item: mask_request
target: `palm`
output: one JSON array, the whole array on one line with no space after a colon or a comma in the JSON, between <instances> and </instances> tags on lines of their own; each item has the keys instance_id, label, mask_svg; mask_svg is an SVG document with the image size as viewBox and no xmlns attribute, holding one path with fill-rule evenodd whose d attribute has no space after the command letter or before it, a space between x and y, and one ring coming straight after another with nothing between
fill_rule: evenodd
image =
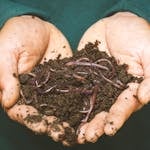
<instances>
[{"instance_id":1,"label":"palm","mask_svg":"<svg viewBox=\"0 0 150 150\"><path fill-rule=\"evenodd\" d=\"M9 20L8 20L2 29L0 33L0 42L1 46L0 51L1 60L0 67L1 71L0 72L1 78L0 83L0 87L2 91L2 105L5 107L9 107L13 105L17 99L18 98L19 88L19 83L16 77L19 74L30 72L33 67L38 63L41 61L42 62L51 58L56 58L59 53L62 53L62 57L66 57L71 55L71 50L67 41L65 38L58 29L51 24L40 19L36 17L28 16L22 16L20 17L13 18ZM65 45L67 46L64 50L63 46ZM5 82L5 80L9 80L11 82ZM56 44L57 40L59 41L59 44ZM55 50L55 54L51 52ZM2 56L5 55L5 57Z\"/></svg>"},{"instance_id":2,"label":"palm","mask_svg":"<svg viewBox=\"0 0 150 150\"><path fill-rule=\"evenodd\" d=\"M99 114L90 122L81 128L82 131L78 138L80 144L86 141L95 142L104 132L109 135L113 135L119 129L132 113L138 109L144 104L140 103L147 103L150 97L149 91L150 89L150 78L149 80L150 72L149 66L150 64L150 50L149 52L150 46L149 42L150 40L150 27L148 23L143 19L133 14L129 13L118 13L110 17L100 20L87 30L79 44L79 50L88 42L94 42L97 40L101 41L99 48L100 50L105 51L109 54L115 57L119 64L124 64L122 63L128 64L128 72L136 76L144 76L144 81L140 85L136 83L130 83L129 88L122 92L122 93L118 98L115 104L110 109L109 113L103 112ZM138 95L138 100L133 96L134 95ZM124 101L127 97L130 101Z\"/></svg>"},{"instance_id":3,"label":"palm","mask_svg":"<svg viewBox=\"0 0 150 150\"><path fill-rule=\"evenodd\" d=\"M63 139L59 139L60 135L64 135L64 128L68 128L70 126L66 123L57 121L57 125L60 130L55 131L51 125L58 119L54 116L41 116L37 110L31 106L25 105L19 105L14 103L18 100L18 98L20 91L19 87L18 74L26 73L31 71L31 70L37 63L45 61L51 58L56 58L60 53L62 57L67 57L72 55L70 47L67 41L60 31L56 27L51 24L40 19L36 17L30 16L23 16L17 17L8 20L2 29L0 33L0 42L1 46L0 51L1 58L0 67L0 77L1 75L0 84L0 89L2 93L2 98L1 103L6 110L10 118L24 125L29 128L35 132L40 133L45 133L57 141L61 140L65 144L69 144ZM41 120L38 122L28 122L25 118L32 115L41 117Z\"/></svg>"}]
</instances>

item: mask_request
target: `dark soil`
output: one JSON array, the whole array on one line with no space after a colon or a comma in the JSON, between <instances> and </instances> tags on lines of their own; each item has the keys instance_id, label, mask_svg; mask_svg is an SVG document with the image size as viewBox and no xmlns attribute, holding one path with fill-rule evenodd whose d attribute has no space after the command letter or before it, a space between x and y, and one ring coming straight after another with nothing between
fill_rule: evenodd
<instances>
[{"instance_id":1,"label":"dark soil","mask_svg":"<svg viewBox=\"0 0 150 150\"><path fill-rule=\"evenodd\" d=\"M132 82L140 82L141 79L136 78L129 74L127 74L127 65L117 65L116 61L113 57L109 57L105 52L100 52L97 47L99 43L97 40L94 44L88 43L83 50L75 53L73 57L60 60L59 57L55 60L50 60L42 65L42 64L36 66L31 73L22 75L20 75L21 89L22 93L20 98L19 103L23 103L34 106L41 114L48 115L53 115L58 117L62 121L67 121L76 131L80 124L89 121L98 113L104 110L108 111L119 95L123 90L127 88L127 83Z\"/></svg>"}]
</instances>

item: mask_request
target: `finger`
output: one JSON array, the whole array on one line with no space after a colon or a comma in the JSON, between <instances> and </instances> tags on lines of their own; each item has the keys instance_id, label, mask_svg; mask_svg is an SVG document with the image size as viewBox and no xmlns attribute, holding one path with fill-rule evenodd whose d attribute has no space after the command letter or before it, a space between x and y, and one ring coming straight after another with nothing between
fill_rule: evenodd
<instances>
[{"instance_id":1,"label":"finger","mask_svg":"<svg viewBox=\"0 0 150 150\"><path fill-rule=\"evenodd\" d=\"M111 108L106 118L106 124L104 128L104 130L105 134L110 135L114 135L122 126L132 113L134 112L142 106L137 99L136 94L137 94L137 90L139 85L138 83L130 83L128 88L122 92L115 103Z\"/></svg>"},{"instance_id":2,"label":"finger","mask_svg":"<svg viewBox=\"0 0 150 150\"><path fill-rule=\"evenodd\" d=\"M57 142L58 141L62 141L64 138L65 132L63 127L59 119L53 116L45 116L44 119L47 120L48 127L47 128L47 132L48 136L50 136L53 140Z\"/></svg>"},{"instance_id":3,"label":"finger","mask_svg":"<svg viewBox=\"0 0 150 150\"><path fill-rule=\"evenodd\" d=\"M61 32L60 30L56 28L53 24L47 23L47 25L50 31L50 37L47 49L46 48L46 53L45 53L43 58L41 62L42 63L49 60L50 59L55 59L60 56L60 58L63 58L72 56L72 51L70 46L69 43L65 37Z\"/></svg>"},{"instance_id":4,"label":"finger","mask_svg":"<svg viewBox=\"0 0 150 150\"><path fill-rule=\"evenodd\" d=\"M63 126L65 131L65 137L63 141L62 142L63 145L68 146L72 146L77 143L77 137L75 131L72 127L70 127L69 123L63 122Z\"/></svg>"},{"instance_id":5,"label":"finger","mask_svg":"<svg viewBox=\"0 0 150 150\"><path fill-rule=\"evenodd\" d=\"M150 78L145 78L141 84L140 85L138 91L138 96L139 100L143 105L148 103L149 101L150 103Z\"/></svg>"},{"instance_id":6,"label":"finger","mask_svg":"<svg viewBox=\"0 0 150 150\"><path fill-rule=\"evenodd\" d=\"M84 144L86 142L85 133L89 123L86 123L82 126L81 127L79 130L79 133L77 138L77 142L80 144Z\"/></svg>"},{"instance_id":7,"label":"finger","mask_svg":"<svg viewBox=\"0 0 150 150\"><path fill-rule=\"evenodd\" d=\"M107 114L107 112L102 112L98 114L97 114L91 122L90 120L90 122L86 129L85 135L86 141L90 142L94 142L93 143L97 141L99 137L103 135L104 132L105 118Z\"/></svg>"},{"instance_id":8,"label":"finger","mask_svg":"<svg viewBox=\"0 0 150 150\"><path fill-rule=\"evenodd\" d=\"M8 115L11 119L16 121L24 125L33 131L37 133L45 133L47 130L47 124L46 122L38 112L36 109L31 106L25 105L19 105L17 104L15 105L11 108L7 110L7 113Z\"/></svg>"},{"instance_id":9,"label":"finger","mask_svg":"<svg viewBox=\"0 0 150 150\"><path fill-rule=\"evenodd\" d=\"M78 46L78 50L79 50L83 49L88 42L96 43L95 42L95 41L99 41L101 43L98 46L98 47L100 51L105 51L108 55L109 53L108 48L106 40L106 32L105 34L106 29L104 28L106 28L104 20L106 19L101 19L101 20L92 25L84 34L81 39Z\"/></svg>"},{"instance_id":10,"label":"finger","mask_svg":"<svg viewBox=\"0 0 150 150\"><path fill-rule=\"evenodd\" d=\"M149 55L148 53L146 58L145 56L143 68L144 68L144 79L140 85L138 91L138 95L139 101L143 104L147 104L150 100L150 67L149 63L150 65L149 60Z\"/></svg>"},{"instance_id":11,"label":"finger","mask_svg":"<svg viewBox=\"0 0 150 150\"><path fill-rule=\"evenodd\" d=\"M1 78L2 82L1 80L2 94L2 99L1 103L4 108L8 108L12 106L17 100L19 96L19 86L20 88L19 82L17 78L18 77L14 77L13 74L9 75L11 74L4 76L6 77Z\"/></svg>"},{"instance_id":12,"label":"finger","mask_svg":"<svg viewBox=\"0 0 150 150\"><path fill-rule=\"evenodd\" d=\"M27 105L19 105L17 104L11 108L7 110L8 115L11 119L16 121L24 125L28 128L34 132L40 134L44 134L45 132L49 136L55 141L61 141L66 139L64 139L65 135L65 131L64 128L66 128L66 124L60 122L60 120L53 116L42 116L34 107Z\"/></svg>"},{"instance_id":13,"label":"finger","mask_svg":"<svg viewBox=\"0 0 150 150\"><path fill-rule=\"evenodd\" d=\"M57 141L55 142L61 141L63 145L67 146L71 146L71 145L75 144L76 140L75 132L73 128L71 128L69 124L67 122L63 122L59 120L59 119L54 116L44 116L43 119L46 120L48 126L47 129L47 135L53 139L55 141Z\"/></svg>"},{"instance_id":14,"label":"finger","mask_svg":"<svg viewBox=\"0 0 150 150\"><path fill-rule=\"evenodd\" d=\"M8 108L12 106L17 100L19 96L19 89L20 87L18 79L16 60L15 59L12 54L6 54L4 58L2 55L1 59L0 68L0 87L2 92L2 96L1 103L4 108Z\"/></svg>"}]
</instances>

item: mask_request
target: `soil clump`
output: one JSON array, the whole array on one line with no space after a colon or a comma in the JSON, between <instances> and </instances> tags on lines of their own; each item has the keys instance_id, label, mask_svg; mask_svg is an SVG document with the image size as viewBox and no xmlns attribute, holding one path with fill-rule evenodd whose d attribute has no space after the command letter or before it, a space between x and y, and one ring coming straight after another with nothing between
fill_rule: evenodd
<instances>
[{"instance_id":1,"label":"soil clump","mask_svg":"<svg viewBox=\"0 0 150 150\"><path fill-rule=\"evenodd\" d=\"M126 64L122 65L118 65L114 57L110 57L104 52L100 52L97 46L98 46L99 42L97 41L94 43L88 43L85 48L80 51L74 53L73 57L61 59L51 60L42 64L37 65L32 71L31 73L20 75L19 77L21 85L21 95L18 104L24 104L31 105L37 109L41 114L49 116L54 116L58 117L61 121L65 121L69 123L71 127L77 130L80 124L91 120L96 114L102 111L108 111L119 95L123 90L127 88L127 84L130 82L141 82L141 79L134 77L126 71L128 66Z\"/></svg>"}]
</instances>

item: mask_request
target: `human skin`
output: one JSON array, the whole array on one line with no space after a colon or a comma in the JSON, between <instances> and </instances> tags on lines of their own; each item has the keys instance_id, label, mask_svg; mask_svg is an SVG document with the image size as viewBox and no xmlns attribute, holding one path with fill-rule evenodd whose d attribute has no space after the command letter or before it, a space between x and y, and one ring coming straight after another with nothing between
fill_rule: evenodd
<instances>
[{"instance_id":1,"label":"human skin","mask_svg":"<svg viewBox=\"0 0 150 150\"><path fill-rule=\"evenodd\" d=\"M99 49L102 51L106 51L109 55L114 56L119 64L124 64L124 63L128 65L128 73L132 74L132 75L140 77L145 77L141 84L135 83L129 83L129 87L124 91L119 96L114 105L110 108L109 112L102 112L96 115L94 119L83 126L80 133L78 137L78 143L91 142L96 142L100 136L101 136L105 133L107 135L113 135L122 127L125 122L131 115L133 113L144 105L148 103L150 99L150 56L150 25L147 21L140 17L132 13L128 12L122 12L114 14L115 15L100 20L90 27L85 33L81 39L78 48L79 50L83 48L85 44L89 42L93 42L97 40L101 42L99 45Z\"/></svg>"},{"instance_id":2,"label":"human skin","mask_svg":"<svg viewBox=\"0 0 150 150\"><path fill-rule=\"evenodd\" d=\"M8 114L10 118L24 125L29 128L34 132L39 133L48 134L53 140L57 141L61 140L59 136L64 134L64 128L69 126L66 122L61 123L58 122L57 126L61 131L55 131L52 125L58 119L54 116L48 116L50 117L43 116L39 122L33 123L28 122L25 118L29 115L33 115L40 116L39 112L31 106L25 105L20 105L14 104L17 102L20 92L20 87L18 79L18 75L21 74L30 72L34 66L38 63L42 63L47 60L51 59L55 59L59 55L61 55L61 58L71 56L72 52L68 42L61 32L53 25L37 17L33 16L22 16L18 17L15 17L8 20L3 27L0 32L0 59L1 57L0 66L0 80L1 98L0 100L1 104ZM62 142L63 143L67 144L64 138Z\"/></svg>"},{"instance_id":3,"label":"human skin","mask_svg":"<svg viewBox=\"0 0 150 150\"><path fill-rule=\"evenodd\" d=\"M0 32L0 46L1 44L0 51L0 56L1 60L0 65L1 70L0 71L1 78L0 79L0 87L2 91L2 98L1 102L3 106L7 108L8 107L12 106L16 101L18 97L19 85L18 78L15 78L14 75L17 77L18 75L23 73L30 72L33 67L38 63L42 62L51 58L56 58L60 53L62 58L63 57L68 57L72 55L71 49L68 42L67 41L60 31L53 25L45 21L44 21L37 17L29 16L22 16L20 17L15 17L8 20L3 27ZM10 78L10 82L4 82L8 80L9 80ZM65 49L64 47L65 44Z\"/></svg>"},{"instance_id":4,"label":"human skin","mask_svg":"<svg viewBox=\"0 0 150 150\"><path fill-rule=\"evenodd\" d=\"M148 22L141 18L129 12L122 12L103 19L91 26L83 36L79 44L79 51L88 42L94 42L97 40L101 41L99 48L100 50L105 51L110 55L114 56L120 64L125 63L129 65L128 72L136 76L140 76L144 77L144 81L140 85L136 83L130 83L128 88L119 96L115 104L111 108L109 112L104 112L97 114L93 120L82 126L81 131L78 137L78 142L82 144L86 141L91 142L95 142L102 134L113 135L118 131L131 114L140 108L149 101L150 93L149 95L150 83L149 77L150 73L149 64L150 63L149 58L150 53L148 49L150 48L149 42L150 40L150 27ZM2 58L0 64L0 79L1 99L1 103L3 107L7 112L10 118L23 124L32 130L37 132L48 133L55 141L59 141L58 136L59 133L53 133L50 126L45 125L45 121L50 123L57 119L53 116L47 118L43 117L43 120L37 124L29 124L23 120L29 114L38 114L37 110L27 105L19 106L16 104L19 94L19 82L17 76L20 74L30 72L33 67L38 63L42 62L51 58L56 58L60 53L62 57L72 56L71 49L67 41L58 29L51 24L40 19L40 18L32 16L21 16L19 17L15 17L7 21L0 32L0 57ZM64 126L69 126L64 123L60 126L62 133ZM56 53L53 53L54 49ZM134 95L137 95L137 99ZM130 99L127 101L124 99ZM63 140L62 143L66 143Z\"/></svg>"}]
</instances>

